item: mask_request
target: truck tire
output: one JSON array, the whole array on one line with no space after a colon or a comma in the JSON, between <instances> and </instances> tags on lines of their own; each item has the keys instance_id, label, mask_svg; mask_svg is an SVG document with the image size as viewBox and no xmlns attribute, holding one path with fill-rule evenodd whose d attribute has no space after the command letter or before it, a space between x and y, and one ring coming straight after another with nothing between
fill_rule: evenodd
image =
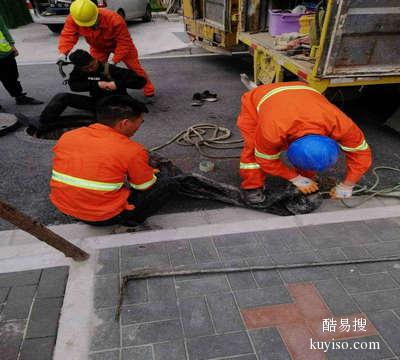
<instances>
[{"instance_id":1,"label":"truck tire","mask_svg":"<svg viewBox=\"0 0 400 360\"><path fill-rule=\"evenodd\" d=\"M152 10L150 4L148 4L147 3L146 12L142 19L145 22L151 22L152 18Z\"/></svg>"},{"instance_id":2,"label":"truck tire","mask_svg":"<svg viewBox=\"0 0 400 360\"><path fill-rule=\"evenodd\" d=\"M60 34L63 28L64 24L47 24L47 27L50 28L48 29L54 33L59 34Z\"/></svg>"}]
</instances>

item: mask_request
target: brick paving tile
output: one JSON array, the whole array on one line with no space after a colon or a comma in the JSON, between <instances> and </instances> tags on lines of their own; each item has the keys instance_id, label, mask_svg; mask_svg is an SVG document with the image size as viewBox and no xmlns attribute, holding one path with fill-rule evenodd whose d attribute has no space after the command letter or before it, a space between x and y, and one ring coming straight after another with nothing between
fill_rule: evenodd
<instances>
[{"instance_id":1,"label":"brick paving tile","mask_svg":"<svg viewBox=\"0 0 400 360\"><path fill-rule=\"evenodd\" d=\"M36 298L55 298L64 296L65 289L68 277L69 267L56 267L58 268L43 269L42 273L37 291Z\"/></svg>"},{"instance_id":2,"label":"brick paving tile","mask_svg":"<svg viewBox=\"0 0 400 360\"><path fill-rule=\"evenodd\" d=\"M350 294L354 293L392 289L398 287L396 283L392 280L391 276L387 273L377 273L379 274L363 275L356 275L348 277L342 277L338 279L344 287Z\"/></svg>"},{"instance_id":3,"label":"brick paving tile","mask_svg":"<svg viewBox=\"0 0 400 360\"><path fill-rule=\"evenodd\" d=\"M308 240L306 239L299 229L295 228L291 228L289 229L284 229L261 232L256 233L257 238L269 249L267 250L272 250L271 253L276 252L280 253L286 250L296 252L303 252L308 250L312 250L312 247ZM279 251L279 245L281 245L281 250ZM278 247L273 247L275 243Z\"/></svg>"},{"instance_id":4,"label":"brick paving tile","mask_svg":"<svg viewBox=\"0 0 400 360\"><path fill-rule=\"evenodd\" d=\"M42 270L33 270L31 271L16 272L10 273L6 273L0 274L0 287L12 287L30 285L35 285L39 282Z\"/></svg>"},{"instance_id":5,"label":"brick paving tile","mask_svg":"<svg viewBox=\"0 0 400 360\"><path fill-rule=\"evenodd\" d=\"M317 253L313 251L307 251L307 252L285 253L281 253L271 254L271 256L273 260L276 264L282 264L280 265L288 264L311 263L315 263L320 261L319 257Z\"/></svg>"},{"instance_id":6,"label":"brick paving tile","mask_svg":"<svg viewBox=\"0 0 400 360\"><path fill-rule=\"evenodd\" d=\"M398 356L400 356L400 318L395 315L393 311L382 311L380 312L367 313L368 317L372 322L375 326L381 335L389 345L394 353Z\"/></svg>"},{"instance_id":7,"label":"brick paving tile","mask_svg":"<svg viewBox=\"0 0 400 360\"><path fill-rule=\"evenodd\" d=\"M3 287L5 288L0 288L0 303L4 303L5 302L10 291L10 288L8 287Z\"/></svg>"},{"instance_id":8,"label":"brick paving tile","mask_svg":"<svg viewBox=\"0 0 400 360\"><path fill-rule=\"evenodd\" d=\"M125 306L122 307L121 315L122 325L164 320L171 319L179 317L179 311L176 302L151 302L147 303Z\"/></svg>"},{"instance_id":9,"label":"brick paving tile","mask_svg":"<svg viewBox=\"0 0 400 360\"><path fill-rule=\"evenodd\" d=\"M337 261L346 260L346 256L344 254L342 250L342 248L338 247L337 248L333 248L319 249L317 252L320 257L323 261Z\"/></svg>"},{"instance_id":10,"label":"brick paving tile","mask_svg":"<svg viewBox=\"0 0 400 360\"><path fill-rule=\"evenodd\" d=\"M191 297L203 295L211 293L226 292L230 290L228 282L224 275L213 275L209 276L204 276L196 280L176 282L176 286L177 292L179 298Z\"/></svg>"},{"instance_id":11,"label":"brick paving tile","mask_svg":"<svg viewBox=\"0 0 400 360\"><path fill-rule=\"evenodd\" d=\"M36 291L36 286L28 285L30 286L24 286L12 287L8 296L7 301L2 313L2 320L27 319L32 302L34 295Z\"/></svg>"},{"instance_id":12,"label":"brick paving tile","mask_svg":"<svg viewBox=\"0 0 400 360\"><path fill-rule=\"evenodd\" d=\"M126 305L146 302L151 299L149 299L147 282L153 280L139 280L129 281L126 288L124 293L123 304ZM153 296L152 301L157 301L157 296ZM115 292L113 292L113 296L115 296ZM119 294L119 289L118 292Z\"/></svg>"},{"instance_id":13,"label":"brick paving tile","mask_svg":"<svg viewBox=\"0 0 400 360\"><path fill-rule=\"evenodd\" d=\"M96 315L99 320L99 324L95 326L93 335L91 338L91 351L97 351L116 348L120 346L120 328L118 322L115 321L115 309L105 309L96 311Z\"/></svg>"},{"instance_id":14,"label":"brick paving tile","mask_svg":"<svg viewBox=\"0 0 400 360\"><path fill-rule=\"evenodd\" d=\"M44 338L25 339L21 348L19 360L52 360L53 356L53 350L55 345L56 339L55 337L42 337Z\"/></svg>"},{"instance_id":15,"label":"brick paving tile","mask_svg":"<svg viewBox=\"0 0 400 360\"><path fill-rule=\"evenodd\" d=\"M163 301L168 302L175 301L176 297L175 286L174 280L171 276L167 278L153 278L147 280L148 284L148 301L152 302Z\"/></svg>"},{"instance_id":16,"label":"brick paving tile","mask_svg":"<svg viewBox=\"0 0 400 360\"><path fill-rule=\"evenodd\" d=\"M259 360L256 357L256 355L242 355L244 356L232 357L224 357L223 360ZM259 359L261 360L261 358Z\"/></svg>"},{"instance_id":17,"label":"brick paving tile","mask_svg":"<svg viewBox=\"0 0 400 360\"><path fill-rule=\"evenodd\" d=\"M138 324L127 326L122 328L122 343L123 347L144 345L152 343L163 342L171 340L179 339L183 337L182 328L181 324L179 320L168 320L166 321L162 321L143 324Z\"/></svg>"},{"instance_id":18,"label":"brick paving tile","mask_svg":"<svg viewBox=\"0 0 400 360\"><path fill-rule=\"evenodd\" d=\"M256 289L258 286L251 272L244 272L240 273L233 273L227 274L228 280L232 289L234 290L249 289Z\"/></svg>"},{"instance_id":19,"label":"brick paving tile","mask_svg":"<svg viewBox=\"0 0 400 360\"><path fill-rule=\"evenodd\" d=\"M342 285L335 279L316 281L315 285L319 293L334 315L345 315L355 313L359 311L358 307L354 301L350 296L344 289Z\"/></svg>"},{"instance_id":20,"label":"brick paving tile","mask_svg":"<svg viewBox=\"0 0 400 360\"><path fill-rule=\"evenodd\" d=\"M392 309L398 307L400 303L400 288L395 290L387 290L376 292L354 294L353 297L363 311L367 311L382 310Z\"/></svg>"},{"instance_id":21,"label":"brick paving tile","mask_svg":"<svg viewBox=\"0 0 400 360\"><path fill-rule=\"evenodd\" d=\"M310 348L310 340L313 336L308 327L303 323L291 323L293 324L281 325L277 328L286 345L287 349L291 356L293 360L322 360L327 359L321 350L315 350Z\"/></svg>"},{"instance_id":22,"label":"brick paving tile","mask_svg":"<svg viewBox=\"0 0 400 360\"><path fill-rule=\"evenodd\" d=\"M124 259L129 258L139 257L143 257L151 255L157 255L166 253L166 249L167 243L149 243L147 244L138 244L134 245L124 246L120 248L121 257Z\"/></svg>"},{"instance_id":23,"label":"brick paving tile","mask_svg":"<svg viewBox=\"0 0 400 360\"><path fill-rule=\"evenodd\" d=\"M50 336L56 337L57 333L59 318L63 302L63 298L48 298L44 299L35 299L31 312L26 337L27 338L52 337Z\"/></svg>"},{"instance_id":24,"label":"brick paving tile","mask_svg":"<svg viewBox=\"0 0 400 360\"><path fill-rule=\"evenodd\" d=\"M244 325L240 315L239 309L238 309L233 297L231 294L212 294L206 296L207 302L212 319L217 333L230 332L242 330L244 329Z\"/></svg>"},{"instance_id":25,"label":"brick paving tile","mask_svg":"<svg viewBox=\"0 0 400 360\"><path fill-rule=\"evenodd\" d=\"M219 261L219 257L214 243L212 238L204 238L200 239L191 239L190 242L191 243L195 258L197 263L205 263L210 262Z\"/></svg>"},{"instance_id":26,"label":"brick paving tile","mask_svg":"<svg viewBox=\"0 0 400 360\"><path fill-rule=\"evenodd\" d=\"M183 265L194 264L195 263L195 259L192 251L191 246L188 240L181 240L177 241L174 241L175 245L176 246L168 246L168 253L173 267L174 266L179 266Z\"/></svg>"},{"instance_id":27,"label":"brick paving tile","mask_svg":"<svg viewBox=\"0 0 400 360\"><path fill-rule=\"evenodd\" d=\"M274 270L270 271L253 271L253 275L259 287L263 288L266 287L272 286L279 285L283 286L284 284L282 279L278 271Z\"/></svg>"},{"instance_id":28,"label":"brick paving tile","mask_svg":"<svg viewBox=\"0 0 400 360\"><path fill-rule=\"evenodd\" d=\"M265 251L262 245L250 243L245 245L237 246L219 247L218 252L222 260L226 260L238 258L246 258L257 257L261 256L266 255Z\"/></svg>"},{"instance_id":29,"label":"brick paving tile","mask_svg":"<svg viewBox=\"0 0 400 360\"><path fill-rule=\"evenodd\" d=\"M245 308L261 306L266 305L273 305L283 303L289 303L292 301L290 296L287 290L284 286L272 286L268 288L237 291L233 293L237 301L240 308Z\"/></svg>"},{"instance_id":30,"label":"brick paving tile","mask_svg":"<svg viewBox=\"0 0 400 360\"><path fill-rule=\"evenodd\" d=\"M154 351L154 360L187 360L185 346L183 340L175 340L177 341L172 341L161 343L155 344L153 345Z\"/></svg>"},{"instance_id":31,"label":"brick paving tile","mask_svg":"<svg viewBox=\"0 0 400 360\"><path fill-rule=\"evenodd\" d=\"M156 254L140 256L130 257L126 257L122 256L121 263L121 270L124 274L139 269L149 267L157 267L168 268L170 265L170 261L169 257L167 253L163 253L161 254Z\"/></svg>"},{"instance_id":32,"label":"brick paving tile","mask_svg":"<svg viewBox=\"0 0 400 360\"><path fill-rule=\"evenodd\" d=\"M282 276L284 281L288 283L308 282L309 281L323 280L332 278L336 275L329 271L326 266L322 268L305 268L293 269L281 270L279 271Z\"/></svg>"},{"instance_id":33,"label":"brick paving tile","mask_svg":"<svg viewBox=\"0 0 400 360\"><path fill-rule=\"evenodd\" d=\"M391 275L398 284L400 284L400 266L392 269L390 269L390 273Z\"/></svg>"},{"instance_id":34,"label":"brick paving tile","mask_svg":"<svg viewBox=\"0 0 400 360\"><path fill-rule=\"evenodd\" d=\"M252 354L253 350L248 335L244 332L239 332L237 333L233 333L193 338L188 340L187 345L189 357L190 360L202 360L227 357L235 355L248 354Z\"/></svg>"},{"instance_id":35,"label":"brick paving tile","mask_svg":"<svg viewBox=\"0 0 400 360\"><path fill-rule=\"evenodd\" d=\"M216 246L216 247L237 246L252 244L255 244L257 239L255 233L241 233L239 234L232 234L219 236L215 236L214 238L214 242Z\"/></svg>"},{"instance_id":36,"label":"brick paving tile","mask_svg":"<svg viewBox=\"0 0 400 360\"><path fill-rule=\"evenodd\" d=\"M380 219L376 220L369 220L365 223L371 230L380 240L385 241L397 240L400 241L400 228L399 224L395 221L391 219Z\"/></svg>"},{"instance_id":37,"label":"brick paving tile","mask_svg":"<svg viewBox=\"0 0 400 360\"><path fill-rule=\"evenodd\" d=\"M392 270L396 268L397 267L395 266L400 267L400 262L379 262L375 263L370 263L360 264L356 266L357 270L360 274L367 274L380 273Z\"/></svg>"},{"instance_id":38,"label":"brick paving tile","mask_svg":"<svg viewBox=\"0 0 400 360\"><path fill-rule=\"evenodd\" d=\"M119 248L111 248L109 249L103 249L99 251L97 268L96 271L97 275L101 275L117 273L120 271L119 264Z\"/></svg>"},{"instance_id":39,"label":"brick paving tile","mask_svg":"<svg viewBox=\"0 0 400 360\"><path fill-rule=\"evenodd\" d=\"M119 298L119 274L114 274L98 277L97 278L95 284L94 304L95 308L101 308L114 306L118 304Z\"/></svg>"},{"instance_id":40,"label":"brick paving tile","mask_svg":"<svg viewBox=\"0 0 400 360\"><path fill-rule=\"evenodd\" d=\"M250 336L254 345L257 354L258 360L291 360L290 356L282 339L278 331L274 328L264 329L254 330L250 331Z\"/></svg>"},{"instance_id":41,"label":"brick paving tile","mask_svg":"<svg viewBox=\"0 0 400 360\"><path fill-rule=\"evenodd\" d=\"M22 341L26 322L22 320L14 320L16 321L4 322L0 322L0 348L1 360L16 360L19 352L20 345Z\"/></svg>"},{"instance_id":42,"label":"brick paving tile","mask_svg":"<svg viewBox=\"0 0 400 360\"><path fill-rule=\"evenodd\" d=\"M214 330L208 309L206 301L204 297L199 298L189 298L180 300L180 310L181 308L183 326L185 337L189 338L198 336L214 334Z\"/></svg>"},{"instance_id":43,"label":"brick paving tile","mask_svg":"<svg viewBox=\"0 0 400 360\"><path fill-rule=\"evenodd\" d=\"M89 355L89 360L120 360L119 354L120 356L120 351L118 350L112 350L114 351L109 351L98 353L93 353Z\"/></svg>"},{"instance_id":44,"label":"brick paving tile","mask_svg":"<svg viewBox=\"0 0 400 360\"><path fill-rule=\"evenodd\" d=\"M373 257L364 247L358 246L354 246L352 247L342 247L341 249L345 255L347 259L355 260L364 259L368 259Z\"/></svg>"},{"instance_id":45,"label":"brick paving tile","mask_svg":"<svg viewBox=\"0 0 400 360\"><path fill-rule=\"evenodd\" d=\"M141 347L133 348L122 349L122 353L121 360L153 360L152 347L150 346L145 346Z\"/></svg>"},{"instance_id":46,"label":"brick paving tile","mask_svg":"<svg viewBox=\"0 0 400 360\"><path fill-rule=\"evenodd\" d=\"M365 248L375 257L391 257L400 255L400 241L389 241L384 243L378 244L366 245Z\"/></svg>"},{"instance_id":47,"label":"brick paving tile","mask_svg":"<svg viewBox=\"0 0 400 360\"><path fill-rule=\"evenodd\" d=\"M246 261L250 266L270 266L275 264L270 256L258 256L260 257L247 258Z\"/></svg>"}]
</instances>

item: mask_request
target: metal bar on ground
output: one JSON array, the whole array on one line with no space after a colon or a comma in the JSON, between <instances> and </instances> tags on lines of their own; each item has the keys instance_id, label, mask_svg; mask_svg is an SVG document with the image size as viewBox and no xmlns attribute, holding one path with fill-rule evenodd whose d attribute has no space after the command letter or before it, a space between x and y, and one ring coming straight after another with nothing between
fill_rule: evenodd
<instances>
[{"instance_id":1,"label":"metal bar on ground","mask_svg":"<svg viewBox=\"0 0 400 360\"><path fill-rule=\"evenodd\" d=\"M32 235L43 242L65 254L66 257L70 257L76 261L83 261L89 259L89 254L49 229L39 222L34 220L29 216L21 212L9 204L0 201L0 217Z\"/></svg>"}]
</instances>

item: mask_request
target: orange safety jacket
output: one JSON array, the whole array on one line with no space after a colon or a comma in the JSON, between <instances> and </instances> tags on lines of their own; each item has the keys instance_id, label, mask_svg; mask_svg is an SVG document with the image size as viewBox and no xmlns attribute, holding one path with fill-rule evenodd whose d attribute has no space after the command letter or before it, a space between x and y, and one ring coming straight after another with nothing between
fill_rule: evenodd
<instances>
[{"instance_id":1,"label":"orange safety jacket","mask_svg":"<svg viewBox=\"0 0 400 360\"><path fill-rule=\"evenodd\" d=\"M316 90L301 82L288 82L260 86L244 94L242 98L242 111L237 123L239 127L255 128L254 145L255 164L247 163L241 163L239 168L248 170L261 168L265 173L282 177L288 180L295 177L299 174L295 169L287 167L280 159L281 152L286 150L293 141L305 135L314 134L327 136L337 141L341 149L345 153L347 160L347 173L344 181L357 182L370 166L372 161L371 151L360 128L346 115L330 102Z\"/></svg>"},{"instance_id":2,"label":"orange safety jacket","mask_svg":"<svg viewBox=\"0 0 400 360\"><path fill-rule=\"evenodd\" d=\"M91 48L91 53L103 53L109 55L112 51L114 54L113 60L116 64L133 53L138 54L125 22L121 16L111 10L105 9L99 9L99 22L96 28L90 27L83 27L76 24L70 14L67 18L59 40L59 44L58 48L61 53L68 55L78 40L79 36L83 36Z\"/></svg>"},{"instance_id":3,"label":"orange safety jacket","mask_svg":"<svg viewBox=\"0 0 400 360\"><path fill-rule=\"evenodd\" d=\"M54 154L52 176L50 183L51 189L50 198L52 202L61 212L79 219L90 221L102 221L110 219L125 210L134 210L134 205L127 202L130 190L124 183L129 182L130 186L137 190L148 190L157 180L153 169L148 163L148 153L141 145L105 125L97 123L92 125L67 132L59 140L53 149Z\"/></svg>"}]
</instances>

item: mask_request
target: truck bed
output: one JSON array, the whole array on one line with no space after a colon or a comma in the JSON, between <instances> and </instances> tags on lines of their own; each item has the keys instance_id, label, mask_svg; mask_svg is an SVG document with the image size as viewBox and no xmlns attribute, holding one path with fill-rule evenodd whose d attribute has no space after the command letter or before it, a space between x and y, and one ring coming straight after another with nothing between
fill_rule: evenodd
<instances>
[{"instance_id":1,"label":"truck bed","mask_svg":"<svg viewBox=\"0 0 400 360\"><path fill-rule=\"evenodd\" d=\"M280 64L282 65L285 64L290 63L301 71L302 71L306 74L311 74L315 63L313 59L302 56L304 60L299 58L299 56L290 56L286 55L284 51L279 51L274 49L274 37L266 32L261 32L253 34L249 32L242 32L239 36L239 40L243 42L249 46L254 48L256 45L258 50L264 50Z\"/></svg>"}]
</instances>

